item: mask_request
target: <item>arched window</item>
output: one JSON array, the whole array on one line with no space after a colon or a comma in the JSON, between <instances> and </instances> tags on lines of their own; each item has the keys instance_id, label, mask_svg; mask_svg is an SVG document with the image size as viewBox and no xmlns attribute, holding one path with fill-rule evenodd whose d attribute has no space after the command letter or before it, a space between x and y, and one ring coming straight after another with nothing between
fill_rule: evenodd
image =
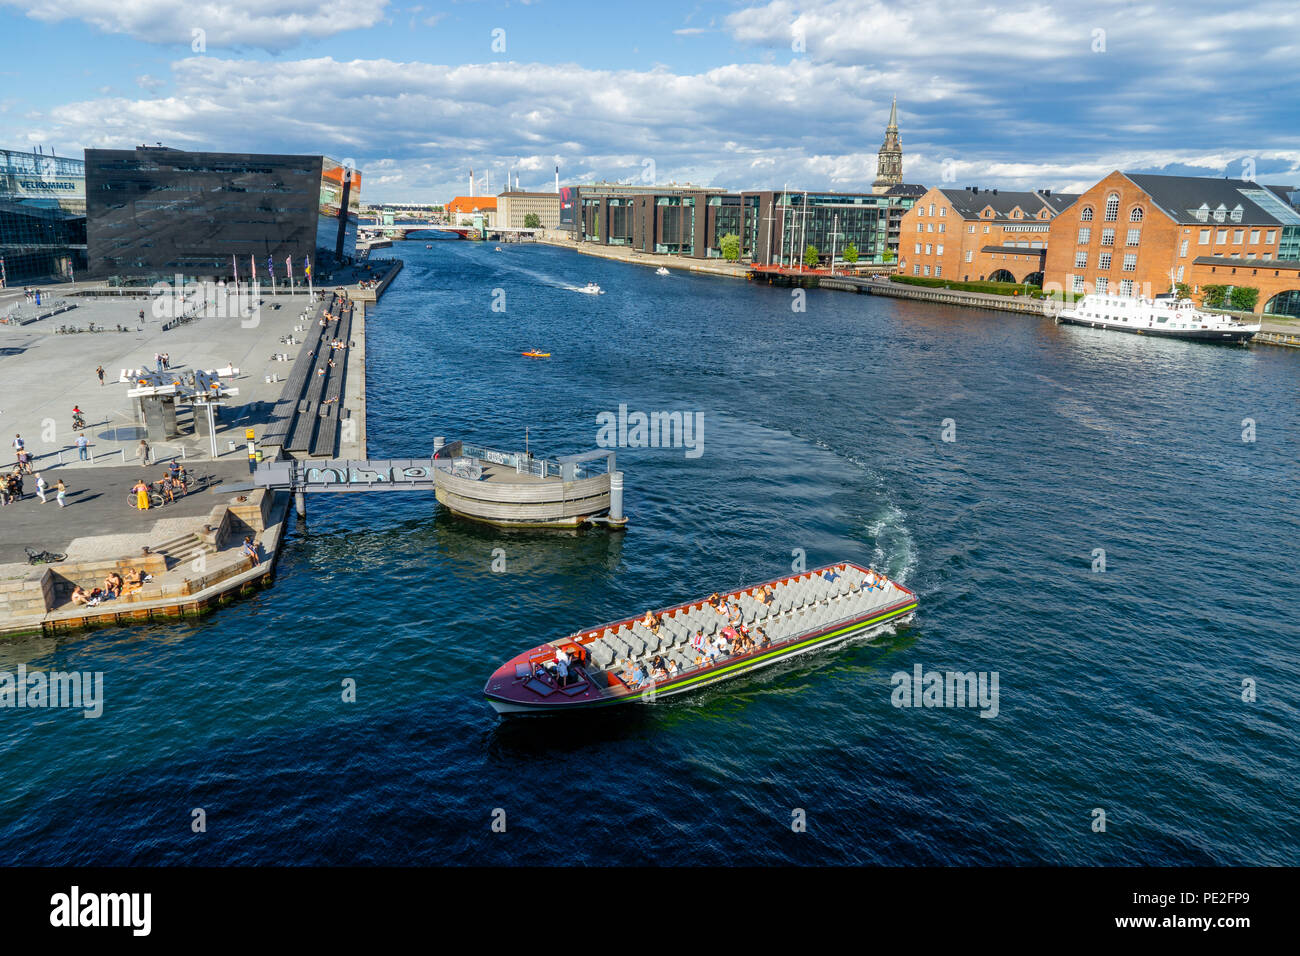
<instances>
[{"instance_id":1,"label":"arched window","mask_svg":"<svg viewBox=\"0 0 1300 956\"><path fill-rule=\"evenodd\" d=\"M1094 214L1093 208L1090 206L1086 206L1081 210L1080 217L1080 221L1089 222L1093 220Z\"/></svg>"},{"instance_id":2,"label":"arched window","mask_svg":"<svg viewBox=\"0 0 1300 956\"><path fill-rule=\"evenodd\" d=\"M1144 217L1144 212L1143 208L1139 206L1135 206L1130 213L1130 222L1142 222Z\"/></svg>"},{"instance_id":3,"label":"arched window","mask_svg":"<svg viewBox=\"0 0 1300 956\"><path fill-rule=\"evenodd\" d=\"M1118 212L1120 200L1117 194L1112 194L1106 198L1105 211L1105 221L1110 222L1117 221Z\"/></svg>"}]
</instances>

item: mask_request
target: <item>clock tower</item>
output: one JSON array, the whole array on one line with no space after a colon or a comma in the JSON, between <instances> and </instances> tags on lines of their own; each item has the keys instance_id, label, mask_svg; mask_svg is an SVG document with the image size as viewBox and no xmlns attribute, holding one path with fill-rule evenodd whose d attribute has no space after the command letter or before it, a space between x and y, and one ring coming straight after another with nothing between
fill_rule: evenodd
<instances>
[{"instance_id":1,"label":"clock tower","mask_svg":"<svg viewBox=\"0 0 1300 956\"><path fill-rule=\"evenodd\" d=\"M902 150L898 132L896 97L894 97L891 107L891 112L883 143L878 153L878 165L877 176L873 184L873 193L878 194L884 193L892 186L902 184Z\"/></svg>"}]
</instances>

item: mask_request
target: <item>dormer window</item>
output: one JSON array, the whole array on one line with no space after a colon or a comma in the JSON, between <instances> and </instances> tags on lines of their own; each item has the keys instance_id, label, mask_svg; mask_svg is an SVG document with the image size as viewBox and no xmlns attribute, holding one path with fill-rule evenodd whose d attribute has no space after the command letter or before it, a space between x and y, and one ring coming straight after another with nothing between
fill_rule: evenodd
<instances>
[{"instance_id":1,"label":"dormer window","mask_svg":"<svg viewBox=\"0 0 1300 956\"><path fill-rule=\"evenodd\" d=\"M1198 221L1204 222L1208 221L1209 215L1209 208L1207 204L1203 203L1195 212L1195 215Z\"/></svg>"},{"instance_id":2,"label":"dormer window","mask_svg":"<svg viewBox=\"0 0 1300 956\"><path fill-rule=\"evenodd\" d=\"M1242 221L1243 213L1243 207L1238 203L1231 212L1231 222L1238 223Z\"/></svg>"},{"instance_id":3,"label":"dormer window","mask_svg":"<svg viewBox=\"0 0 1300 956\"><path fill-rule=\"evenodd\" d=\"M1224 222L1227 214L1226 206L1221 203L1214 211L1214 220L1217 222Z\"/></svg>"}]
</instances>

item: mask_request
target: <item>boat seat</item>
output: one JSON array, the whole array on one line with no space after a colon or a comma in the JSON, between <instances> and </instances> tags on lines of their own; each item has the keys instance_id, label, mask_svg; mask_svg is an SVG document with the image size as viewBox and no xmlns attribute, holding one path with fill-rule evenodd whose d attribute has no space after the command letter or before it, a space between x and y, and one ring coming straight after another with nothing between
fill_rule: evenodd
<instances>
[{"instance_id":1,"label":"boat seat","mask_svg":"<svg viewBox=\"0 0 1300 956\"><path fill-rule=\"evenodd\" d=\"M548 684L535 678L531 678L525 682L524 686L543 697L549 696L555 692L555 688Z\"/></svg>"}]
</instances>

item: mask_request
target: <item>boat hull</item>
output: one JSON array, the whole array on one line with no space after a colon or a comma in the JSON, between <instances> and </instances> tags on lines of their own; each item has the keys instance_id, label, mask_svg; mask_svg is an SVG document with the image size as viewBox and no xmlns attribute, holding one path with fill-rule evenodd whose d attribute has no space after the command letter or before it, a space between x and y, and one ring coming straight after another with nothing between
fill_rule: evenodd
<instances>
[{"instance_id":1,"label":"boat hull","mask_svg":"<svg viewBox=\"0 0 1300 956\"><path fill-rule=\"evenodd\" d=\"M497 713L502 715L567 713L632 703L653 703L665 698L692 692L810 652L826 648L852 638L872 635L894 625L912 620L917 607L916 596L909 591L901 591L899 600L889 605L875 608L860 618L840 621L784 640L765 650L758 650L742 656L726 658L715 663L645 687L611 695L584 694L582 699L565 698L561 695L552 695L560 699L542 698L534 701L492 692L493 680L485 687L484 697Z\"/></svg>"},{"instance_id":2,"label":"boat hull","mask_svg":"<svg viewBox=\"0 0 1300 956\"><path fill-rule=\"evenodd\" d=\"M1257 333L1259 328L1229 329L1180 329L1170 330L1152 326L1139 327L1121 323L1109 323L1092 319L1067 315L1063 313L1058 317L1060 322L1079 326L1155 337L1230 344L1238 344L1250 341Z\"/></svg>"}]
</instances>

